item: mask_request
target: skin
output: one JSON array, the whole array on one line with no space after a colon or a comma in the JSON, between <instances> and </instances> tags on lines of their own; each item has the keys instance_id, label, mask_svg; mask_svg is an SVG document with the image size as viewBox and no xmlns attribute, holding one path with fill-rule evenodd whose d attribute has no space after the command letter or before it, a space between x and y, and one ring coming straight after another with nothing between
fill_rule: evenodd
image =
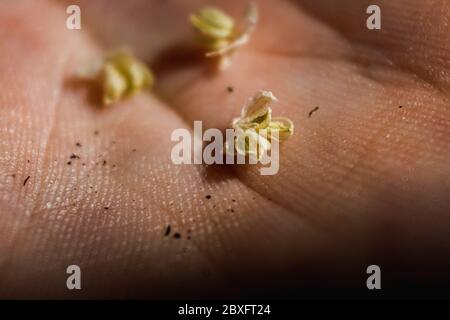
<instances>
[{"instance_id":1,"label":"skin","mask_svg":"<svg viewBox=\"0 0 450 320\"><path fill-rule=\"evenodd\" d=\"M319 295L342 294L342 290L366 293L366 266L376 264L382 268L382 286L389 295L399 289L421 287L444 289L448 287L450 212L450 114L448 92L450 85L450 44L448 33L450 6L446 1L377 1L382 9L382 31L369 31L365 26L369 1L361 0L258 1L261 18L249 44L239 50L230 69L223 73L211 72L211 64L193 51L187 15L202 6L207 1L47 1L23 1L0 2L0 263L0 298L230 297L307 296L320 289ZM258 89L270 89L280 101L273 108L275 116L287 116L295 122L296 134L280 148L281 165L277 176L261 176L256 166L232 166L172 165L170 133L177 128L192 128L194 120L203 120L203 127L226 129L245 103ZM108 108L101 108L92 86L70 80L76 68L100 57L111 49L128 46L156 72L156 87ZM66 5L79 4L82 11L82 31L66 30ZM66 290L66 266L74 264L82 268L82 291ZM245 7L238 1L217 1L213 2L238 18ZM170 223L171 235L163 236ZM74 152L81 159L68 159ZM307 117L316 105L319 109Z\"/></svg>"}]
</instances>

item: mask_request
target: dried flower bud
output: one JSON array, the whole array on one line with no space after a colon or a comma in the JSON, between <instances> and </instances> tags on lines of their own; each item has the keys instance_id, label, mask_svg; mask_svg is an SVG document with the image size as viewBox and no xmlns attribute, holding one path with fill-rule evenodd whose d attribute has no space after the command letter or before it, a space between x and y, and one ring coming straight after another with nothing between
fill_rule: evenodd
<instances>
[{"instance_id":1,"label":"dried flower bud","mask_svg":"<svg viewBox=\"0 0 450 320\"><path fill-rule=\"evenodd\" d=\"M126 78L127 84L127 94L131 95L141 90L141 89L149 87L153 84L154 78L152 74L148 68L129 53L123 51L115 54L106 59L107 63L110 63L116 67L122 75Z\"/></svg>"},{"instance_id":2,"label":"dried flower bud","mask_svg":"<svg viewBox=\"0 0 450 320\"><path fill-rule=\"evenodd\" d=\"M269 106L272 102L276 102L277 100L275 96L269 91L259 91L243 108L241 112L241 117L234 120L233 123L233 128L239 127L243 129L248 129L252 128L255 129L266 128L269 124L271 120L271 114L272 110Z\"/></svg>"},{"instance_id":3,"label":"dried flower bud","mask_svg":"<svg viewBox=\"0 0 450 320\"><path fill-rule=\"evenodd\" d=\"M253 31L258 19L258 11L255 3L250 3L245 15L245 26L242 30L238 30L235 26L234 20L225 13L219 9L209 7L202 9L196 14L190 15L190 20L196 31L198 32L196 37L197 43L207 50L206 57L221 57L220 66L225 67L229 65L230 56L235 50L248 42L251 34Z\"/></svg>"},{"instance_id":4,"label":"dried flower bud","mask_svg":"<svg viewBox=\"0 0 450 320\"><path fill-rule=\"evenodd\" d=\"M206 40L211 40L224 39L229 38L232 34L234 30L234 20L224 12L216 8L210 7L205 7L196 14L192 14L190 17L190 21L198 32L204 36Z\"/></svg>"},{"instance_id":5,"label":"dried flower bud","mask_svg":"<svg viewBox=\"0 0 450 320\"><path fill-rule=\"evenodd\" d=\"M103 94L103 104L107 105L117 101L126 93L127 89L127 80L117 68L111 63L105 63L102 68L100 72L99 78L102 86Z\"/></svg>"},{"instance_id":6,"label":"dried flower bud","mask_svg":"<svg viewBox=\"0 0 450 320\"><path fill-rule=\"evenodd\" d=\"M235 143L235 149L239 154L248 155L256 155L258 159L262 156L263 152L270 150L271 146L270 142L272 138L272 132L278 131L278 140L282 142L287 140L294 133L294 124L290 119L282 117L272 118L272 110L270 104L277 101L276 97L269 91L259 91L243 108L241 112L241 117L233 119L232 126L235 131L236 136Z\"/></svg>"},{"instance_id":7,"label":"dried flower bud","mask_svg":"<svg viewBox=\"0 0 450 320\"><path fill-rule=\"evenodd\" d=\"M121 50L108 55L102 62L83 68L79 69L77 75L79 78L90 79L98 81L102 89L102 99L104 104L107 105L114 103L127 96L130 96L144 89L153 86L154 80L154 76L147 66L139 61L128 51Z\"/></svg>"}]
</instances>

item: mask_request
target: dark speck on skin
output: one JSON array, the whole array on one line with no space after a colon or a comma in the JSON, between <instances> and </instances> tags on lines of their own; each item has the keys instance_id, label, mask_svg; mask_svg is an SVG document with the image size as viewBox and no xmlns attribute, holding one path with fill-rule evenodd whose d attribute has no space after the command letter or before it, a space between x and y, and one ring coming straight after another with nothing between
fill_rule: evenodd
<instances>
[{"instance_id":1,"label":"dark speck on skin","mask_svg":"<svg viewBox=\"0 0 450 320\"><path fill-rule=\"evenodd\" d=\"M179 239L181 238L181 234L179 233L175 233L174 236L174 238Z\"/></svg>"},{"instance_id":2,"label":"dark speck on skin","mask_svg":"<svg viewBox=\"0 0 450 320\"><path fill-rule=\"evenodd\" d=\"M110 208L108 207L104 207L105 210L108 210Z\"/></svg>"},{"instance_id":3,"label":"dark speck on skin","mask_svg":"<svg viewBox=\"0 0 450 320\"><path fill-rule=\"evenodd\" d=\"M99 135L99 131L97 130L95 130L94 133L94 135Z\"/></svg>"},{"instance_id":4,"label":"dark speck on skin","mask_svg":"<svg viewBox=\"0 0 450 320\"><path fill-rule=\"evenodd\" d=\"M77 142L76 145L77 147L81 147L82 146L80 142Z\"/></svg>"},{"instance_id":5,"label":"dark speck on skin","mask_svg":"<svg viewBox=\"0 0 450 320\"><path fill-rule=\"evenodd\" d=\"M69 161L68 160L67 165L71 165L72 163L73 162Z\"/></svg>"},{"instance_id":6,"label":"dark speck on skin","mask_svg":"<svg viewBox=\"0 0 450 320\"><path fill-rule=\"evenodd\" d=\"M211 195L206 195L206 199L209 199L207 200L211 199Z\"/></svg>"},{"instance_id":7,"label":"dark speck on skin","mask_svg":"<svg viewBox=\"0 0 450 320\"><path fill-rule=\"evenodd\" d=\"M317 105L316 107L311 110L308 115L308 118L310 118L314 112L315 112L320 109L319 108Z\"/></svg>"},{"instance_id":8,"label":"dark speck on skin","mask_svg":"<svg viewBox=\"0 0 450 320\"><path fill-rule=\"evenodd\" d=\"M30 176L26 176L28 177L24 180L23 185L24 187L30 178Z\"/></svg>"},{"instance_id":9,"label":"dark speck on skin","mask_svg":"<svg viewBox=\"0 0 450 320\"><path fill-rule=\"evenodd\" d=\"M231 93L235 90L234 89L232 86L228 86L227 89L228 92Z\"/></svg>"},{"instance_id":10,"label":"dark speck on skin","mask_svg":"<svg viewBox=\"0 0 450 320\"><path fill-rule=\"evenodd\" d=\"M164 236L168 236L170 234L171 230L171 225L169 224L166 229Z\"/></svg>"}]
</instances>

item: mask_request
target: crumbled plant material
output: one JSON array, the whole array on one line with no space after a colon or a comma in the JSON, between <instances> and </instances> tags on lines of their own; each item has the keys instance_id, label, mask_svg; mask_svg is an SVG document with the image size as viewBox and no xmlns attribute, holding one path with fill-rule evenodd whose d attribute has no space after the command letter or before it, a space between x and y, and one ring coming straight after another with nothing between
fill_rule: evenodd
<instances>
[{"instance_id":1,"label":"crumbled plant material","mask_svg":"<svg viewBox=\"0 0 450 320\"><path fill-rule=\"evenodd\" d=\"M194 14L191 14L189 18L196 32L194 41L206 51L206 57L219 57L219 68L224 69L230 65L231 55L240 47L246 44L249 40L258 20L258 10L256 4L249 2L244 18L245 22L243 28L237 28L234 19L218 8L210 7L204 7Z\"/></svg>"},{"instance_id":2,"label":"crumbled plant material","mask_svg":"<svg viewBox=\"0 0 450 320\"><path fill-rule=\"evenodd\" d=\"M30 178L30 176L27 176L23 183L23 186L25 186L29 180Z\"/></svg>"},{"instance_id":3,"label":"crumbled plant material","mask_svg":"<svg viewBox=\"0 0 450 320\"><path fill-rule=\"evenodd\" d=\"M319 108L317 105L316 107L311 110L308 115L308 118L310 118L314 112L315 112L320 109Z\"/></svg>"},{"instance_id":4,"label":"crumbled plant material","mask_svg":"<svg viewBox=\"0 0 450 320\"><path fill-rule=\"evenodd\" d=\"M169 224L166 228L164 235L165 236L166 236L170 235L171 231L171 225Z\"/></svg>"},{"instance_id":5,"label":"crumbled plant material","mask_svg":"<svg viewBox=\"0 0 450 320\"><path fill-rule=\"evenodd\" d=\"M126 97L131 96L145 89L153 86L154 82L154 76L151 70L145 64L141 62L130 52L126 50L118 50L109 54L100 62L80 69L77 73L78 77L98 82L102 89L102 100L104 105L109 105L117 102Z\"/></svg>"},{"instance_id":6,"label":"crumbled plant material","mask_svg":"<svg viewBox=\"0 0 450 320\"><path fill-rule=\"evenodd\" d=\"M278 133L278 142L283 142L290 138L294 132L294 124L289 118L283 117L272 117L272 110L270 106L271 103L278 101L276 97L269 91L260 90L254 97L250 99L246 105L242 109L240 117L233 119L232 123L232 127L235 131L235 136L234 148L238 154L256 157L259 161L265 152L271 149L271 142L274 138L273 133ZM233 146L227 143L226 146L227 153L231 153Z\"/></svg>"},{"instance_id":7,"label":"crumbled plant material","mask_svg":"<svg viewBox=\"0 0 450 320\"><path fill-rule=\"evenodd\" d=\"M205 198L209 200L210 198L211 200L211 195L206 195L206 197Z\"/></svg>"},{"instance_id":8,"label":"crumbled plant material","mask_svg":"<svg viewBox=\"0 0 450 320\"><path fill-rule=\"evenodd\" d=\"M175 233L174 236L175 239L180 239L181 238L181 234L179 233Z\"/></svg>"}]
</instances>

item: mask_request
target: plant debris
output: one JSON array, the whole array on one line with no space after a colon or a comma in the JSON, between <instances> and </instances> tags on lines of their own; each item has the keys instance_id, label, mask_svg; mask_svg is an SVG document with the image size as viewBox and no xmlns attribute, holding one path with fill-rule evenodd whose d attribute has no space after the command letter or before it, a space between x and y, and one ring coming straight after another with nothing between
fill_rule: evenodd
<instances>
[{"instance_id":1,"label":"plant debris","mask_svg":"<svg viewBox=\"0 0 450 320\"><path fill-rule=\"evenodd\" d=\"M319 110L319 107L317 106L309 112L308 117L309 119L312 115L312 114L318 110Z\"/></svg>"},{"instance_id":2,"label":"plant debris","mask_svg":"<svg viewBox=\"0 0 450 320\"><path fill-rule=\"evenodd\" d=\"M164 236L168 236L171 232L171 225L169 224L166 228L166 230L164 234Z\"/></svg>"},{"instance_id":3,"label":"plant debris","mask_svg":"<svg viewBox=\"0 0 450 320\"><path fill-rule=\"evenodd\" d=\"M23 186L25 186L29 180L30 178L30 176L27 176L23 183Z\"/></svg>"}]
</instances>

